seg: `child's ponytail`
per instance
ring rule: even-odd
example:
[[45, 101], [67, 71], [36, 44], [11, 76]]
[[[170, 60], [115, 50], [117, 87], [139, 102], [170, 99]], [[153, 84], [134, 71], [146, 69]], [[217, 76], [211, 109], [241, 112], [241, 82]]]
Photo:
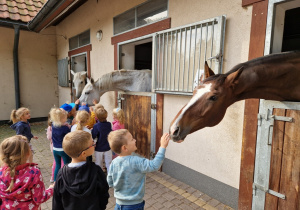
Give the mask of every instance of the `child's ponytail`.
[[88, 122], [90, 118], [90, 116], [88, 112], [83, 110], [82, 111], [78, 111], [75, 118], [76, 122], [77, 125], [76, 130], [83, 130], [84, 127]]
[[14, 123], [18, 122], [17, 121], [16, 110], [14, 110], [16, 109], [12, 110], [10, 117], [10, 120]]
[[15, 177], [16, 170], [15, 170], [17, 166], [26, 163], [27, 158], [30, 154], [30, 147], [28, 143], [27, 138], [21, 135], [17, 135], [6, 139], [1, 143], [0, 148], [0, 153], [1, 161], [7, 165], [10, 173], [11, 181], [9, 186], [6, 191], [11, 191], [13, 188], [15, 181], [14, 177]]

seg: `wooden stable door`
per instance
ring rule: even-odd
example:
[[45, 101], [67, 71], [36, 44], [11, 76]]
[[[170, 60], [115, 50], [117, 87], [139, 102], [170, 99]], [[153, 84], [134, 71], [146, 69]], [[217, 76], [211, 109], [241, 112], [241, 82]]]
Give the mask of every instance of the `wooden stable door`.
[[252, 209], [281, 210], [300, 210], [300, 103], [284, 102], [286, 103], [267, 101], [265, 100], [262, 102], [264, 107], [262, 112], [258, 116], [259, 122], [259, 126], [258, 130], [261, 132], [257, 141], [257, 148], [255, 164], [255, 175], [253, 187], [253, 202]]
[[151, 150], [151, 96], [135, 95], [123, 94], [121, 95], [122, 101], [122, 108], [125, 114], [125, 128], [129, 130], [129, 131], [137, 141], [137, 153], [143, 157], [150, 158]]

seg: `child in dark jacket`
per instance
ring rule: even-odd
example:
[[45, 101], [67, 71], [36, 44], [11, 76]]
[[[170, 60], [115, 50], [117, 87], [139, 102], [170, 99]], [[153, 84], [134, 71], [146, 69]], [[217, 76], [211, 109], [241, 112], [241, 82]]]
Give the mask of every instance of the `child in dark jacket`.
[[82, 130], [76, 130], [64, 136], [63, 145], [64, 151], [72, 158], [72, 162], [66, 165], [59, 171], [55, 185], [53, 198], [52, 209], [59, 210], [74, 210], [72, 209], [81, 210], [105, 210], [108, 202], [109, 196], [108, 192], [109, 188], [106, 179], [106, 177], [101, 168], [94, 163], [88, 160], [87, 157], [93, 155], [95, 148], [95, 144], [90, 133]]
[[101, 167], [103, 170], [103, 157], [104, 155], [105, 164], [108, 171], [112, 160], [112, 152], [109, 145], [107, 137], [108, 137], [108, 135], [112, 130], [111, 123], [106, 120], [107, 118], [107, 111], [103, 108], [99, 108], [97, 109], [96, 110], [96, 115], [99, 121], [100, 122], [96, 123], [93, 127], [92, 134], [93, 139], [97, 139], [97, 141], [95, 151], [95, 163]]
[[[21, 135], [26, 137], [28, 140], [30, 147], [33, 153], [32, 145], [30, 143], [31, 138], [38, 139], [38, 137], [32, 135], [30, 125], [28, 121], [31, 118], [30, 111], [28, 108], [22, 107], [17, 110], [12, 110], [10, 118], [13, 123], [13, 125], [9, 126], [14, 130], [15, 130], [17, 135]], [[33, 158], [32, 154], [31, 152], [30, 162], [32, 162]]]
[[27, 108], [22, 107], [17, 110], [12, 110], [10, 118], [13, 123], [10, 127], [15, 130], [17, 135], [22, 135], [26, 137], [30, 143], [31, 138], [39, 139], [38, 138], [38, 137], [32, 135], [30, 125], [28, 121], [31, 117], [30, 112], [31, 111]]
[[62, 147], [62, 145], [63, 139], [66, 134], [70, 132], [70, 126], [67, 122], [67, 113], [64, 109], [58, 108], [52, 108], [50, 111], [50, 116], [52, 124], [52, 136], [53, 150], [53, 154], [56, 164], [55, 170], [54, 173], [54, 181], [56, 181], [56, 177], [58, 172], [61, 167], [61, 159], [63, 160], [64, 164], [66, 164], [70, 163], [71, 159], [64, 151]]

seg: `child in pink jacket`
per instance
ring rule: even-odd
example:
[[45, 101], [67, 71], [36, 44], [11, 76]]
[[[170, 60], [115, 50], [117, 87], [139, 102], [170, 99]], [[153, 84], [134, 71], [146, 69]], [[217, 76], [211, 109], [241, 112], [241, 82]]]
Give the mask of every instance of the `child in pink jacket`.
[[41, 172], [35, 163], [27, 163], [31, 155], [31, 151], [26, 137], [19, 135], [17, 135], [6, 139], [1, 143], [0, 148], [0, 157], [3, 165], [0, 169], [0, 188], [1, 210], [8, 209], [36, 210], [40, 209], [40, 204], [46, 201], [53, 196], [53, 189], [54, 185], [50, 185], [49, 189], [45, 189], [42, 177]]

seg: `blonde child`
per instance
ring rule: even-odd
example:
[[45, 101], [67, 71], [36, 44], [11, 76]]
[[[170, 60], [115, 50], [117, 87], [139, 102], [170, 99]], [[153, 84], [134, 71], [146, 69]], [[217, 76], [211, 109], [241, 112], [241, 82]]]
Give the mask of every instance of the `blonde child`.
[[110, 166], [107, 177], [108, 185], [114, 188], [114, 196], [116, 199], [116, 204], [115, 209], [123, 209], [123, 205], [127, 209], [144, 209], [145, 202], [143, 198], [144, 198], [145, 189], [146, 173], [151, 172], [158, 170], [161, 166], [165, 157], [165, 152], [169, 142], [170, 138], [168, 133], [163, 134], [160, 143], [160, 147], [154, 159], [150, 160], [131, 154], [137, 150], [136, 141], [128, 130], [124, 129], [119, 129], [121, 130], [113, 131], [109, 134], [108, 139], [111, 149], [116, 153], [120, 155], [113, 160]]
[[93, 110], [92, 112], [89, 107], [87, 106], [89, 105], [83, 105], [79, 107], [78, 111], [82, 111], [83, 110], [89, 113], [90, 117], [88, 123], [87, 121], [87, 125], [86, 125], [88, 129], [92, 129], [94, 125], [96, 122], [95, 118], [95, 114]]
[[72, 162], [64, 166], [58, 173], [53, 196], [52, 209], [57, 210], [91, 209], [104, 210], [108, 202], [109, 196], [108, 190], [109, 190], [105, 175], [99, 166], [92, 162], [87, 160], [87, 157], [92, 155], [94, 153], [95, 147], [91, 134], [81, 130], [76, 130], [68, 134], [64, 138], [63, 143], [63, 147], [66, 153], [72, 158]]
[[17, 110], [12, 110], [10, 118], [13, 123], [10, 127], [15, 130], [17, 135], [22, 135], [26, 137], [30, 143], [31, 138], [38, 139], [38, 137], [32, 135], [30, 125], [28, 121], [31, 117], [30, 112], [28, 108], [26, 108], [22, 107]]
[[123, 110], [119, 108], [115, 108], [114, 110], [113, 108], [113, 119], [114, 121], [112, 122], [113, 126], [112, 130], [114, 131], [120, 129], [124, 129], [125, 118]]
[[0, 148], [0, 155], [1, 161], [3, 165], [0, 169], [0, 198], [2, 201], [1, 209], [29, 209], [33, 210], [40, 209], [40, 204], [46, 201], [53, 196], [53, 184], [46, 190], [42, 178], [41, 172], [35, 163], [26, 163], [31, 155], [30, 147], [26, 137], [20, 135], [16, 135], [6, 139], [1, 143]]
[[83, 110], [79, 111], [78, 111], [75, 118], [76, 124], [73, 125], [71, 129], [71, 132], [77, 130], [81, 130], [86, 131], [90, 133], [92, 132], [86, 127], [86, 126], [90, 119], [90, 116], [88, 112]]
[[[53, 149], [52, 134], [52, 123], [50, 117], [50, 112], [48, 115], [48, 124], [47, 133], [46, 131], [47, 138], [50, 142], [50, 149], [53, 156]], [[52, 170], [50, 181], [52, 184], [54, 181], [54, 174], [56, 165], [55, 160], [56, 159], [53, 159]], [[64, 163], [63, 165], [63, 160], [61, 160], [61, 167], [63, 167]]]
[[96, 114], [99, 121], [99, 122], [94, 125], [92, 131], [92, 135], [93, 139], [97, 139], [97, 141], [95, 151], [95, 163], [101, 167], [103, 170], [103, 157], [104, 155], [105, 164], [108, 172], [110, 164], [112, 160], [112, 154], [107, 138], [108, 134], [112, 131], [111, 124], [111, 123], [107, 121], [107, 111], [102, 108], [98, 108], [100, 109], [96, 109]]
[[58, 172], [61, 167], [61, 159], [63, 159], [64, 164], [70, 163], [71, 159], [63, 150], [62, 145], [63, 139], [66, 134], [70, 132], [70, 128], [68, 123], [67, 122], [67, 113], [65, 110], [58, 108], [52, 108], [50, 112], [50, 116], [52, 124], [52, 135], [53, 149], [53, 153], [56, 164], [56, 165], [54, 173], [54, 180], [55, 182], [56, 178]]
[[[124, 126], [125, 120], [125, 116], [123, 110], [119, 108], [115, 108], [114, 110], [113, 108], [113, 119], [114, 121], [112, 122], [113, 126], [112, 129], [113, 131], [121, 129], [123, 129], [126, 127]], [[113, 157], [111, 158], [115, 159], [118, 155], [119, 154], [116, 154], [113, 150], [112, 153]]]

